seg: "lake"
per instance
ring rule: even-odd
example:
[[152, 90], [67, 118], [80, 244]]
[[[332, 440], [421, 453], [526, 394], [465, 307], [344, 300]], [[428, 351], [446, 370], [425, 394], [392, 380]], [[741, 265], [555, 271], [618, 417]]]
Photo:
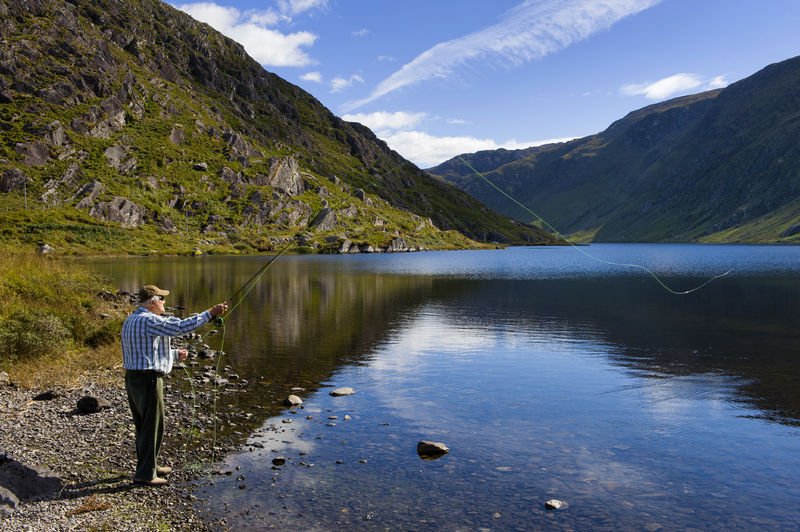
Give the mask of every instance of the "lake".
[[[201, 511], [226, 519], [231, 529], [364, 530], [667, 530], [684, 529], [793, 530], [800, 527], [800, 367], [797, 326], [800, 321], [800, 247], [779, 246], [605, 245], [562, 247], [340, 256], [281, 256], [225, 322], [224, 333], [209, 338], [208, 343], [227, 352], [222, 362], [248, 383], [219, 402], [255, 412], [254, 418], [225, 429], [241, 432], [242, 449], [215, 466], [232, 474], [212, 476], [198, 494]], [[173, 291], [167, 303], [198, 311], [233, 295], [265, 262], [265, 257], [210, 257], [93, 259], [91, 263], [123, 289], [133, 291], [152, 282]], [[596, 261], [580, 251], [602, 260], [647, 266], [674, 290], [687, 290], [726, 270], [732, 272], [689, 295], [671, 295], [644, 271]], [[420, 460], [415, 449], [420, 440], [444, 442], [451, 452], [436, 460]], [[303, 398], [302, 408], [288, 409], [280, 403], [291, 392]], [[331, 397], [331, 389], [344, 386], [356, 389], [350, 397]], [[548, 511], [543, 504], [552, 498], [566, 502], [565, 510]], [[286, 465], [272, 466], [275, 456], [286, 457]]]

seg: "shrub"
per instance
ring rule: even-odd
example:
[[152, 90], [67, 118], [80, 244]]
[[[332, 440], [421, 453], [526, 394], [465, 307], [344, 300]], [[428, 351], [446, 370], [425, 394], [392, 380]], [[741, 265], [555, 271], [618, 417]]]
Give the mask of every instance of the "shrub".
[[71, 334], [58, 317], [43, 311], [24, 311], [24, 312], [10, 316], [0, 324], [0, 359], [7, 363], [16, 361], [21, 358], [32, 358], [62, 352], [70, 347], [71, 341]]

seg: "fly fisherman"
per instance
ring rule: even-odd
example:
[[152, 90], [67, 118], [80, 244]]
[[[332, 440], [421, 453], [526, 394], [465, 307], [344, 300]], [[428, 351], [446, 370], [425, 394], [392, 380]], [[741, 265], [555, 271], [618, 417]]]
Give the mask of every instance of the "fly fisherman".
[[170, 292], [153, 285], [146, 285], [139, 292], [140, 306], [125, 319], [122, 328], [122, 345], [126, 390], [136, 429], [136, 443], [137, 465], [133, 483], [160, 487], [168, 482], [163, 476], [173, 471], [170, 467], [157, 466], [157, 458], [163, 438], [164, 419], [163, 376], [170, 372], [176, 359], [182, 361], [188, 357], [188, 351], [184, 349], [171, 349], [170, 338], [192, 331], [228, 311], [228, 303], [220, 303], [201, 313], [183, 319], [161, 316], [165, 311], [165, 298]]

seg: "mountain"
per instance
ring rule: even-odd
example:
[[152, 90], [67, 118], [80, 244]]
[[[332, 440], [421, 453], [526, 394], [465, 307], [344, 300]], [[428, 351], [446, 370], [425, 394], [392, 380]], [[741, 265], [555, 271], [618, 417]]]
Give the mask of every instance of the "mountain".
[[292, 239], [315, 251], [464, 247], [477, 245], [476, 240], [512, 243], [553, 241], [546, 233], [493, 212], [452, 185], [434, 179], [390, 149], [366, 127], [339, 119], [308, 93], [260, 67], [240, 45], [168, 5], [155, 0], [0, 0], [0, 240], [14, 244], [47, 242], [68, 252], [130, 252], [206, 250], [267, 250]]
[[597, 241], [640, 242], [673, 241], [735, 242], [800, 242], [800, 104], [800, 56], [770, 66], [726, 88], [678, 98], [636, 110], [598, 134], [564, 143], [508, 152], [501, 150], [462, 155], [433, 168], [428, 172], [460, 187], [496, 210], [528, 222], [535, 218], [486, 184], [478, 172], [562, 232]]

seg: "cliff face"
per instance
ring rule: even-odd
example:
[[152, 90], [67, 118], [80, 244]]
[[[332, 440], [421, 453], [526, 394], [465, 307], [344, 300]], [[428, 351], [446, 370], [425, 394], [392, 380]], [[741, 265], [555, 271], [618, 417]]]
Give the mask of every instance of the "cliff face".
[[[724, 89], [675, 99], [634, 111], [599, 134], [562, 144], [518, 151], [513, 159], [493, 166], [486, 159], [496, 155], [482, 153], [464, 156], [475, 168], [564, 232], [585, 234], [598, 241], [736, 241], [764, 242], [796, 240], [794, 228], [800, 221], [800, 147], [795, 141], [800, 130], [800, 57], [775, 64]], [[531, 215], [513, 207], [457, 159], [430, 170], [431, 174], [440, 175], [500, 211], [528, 221]]]
[[[79, 246], [100, 248], [144, 240], [167, 246], [176, 238], [196, 244], [263, 248], [299, 234], [308, 246], [323, 250], [339, 237], [384, 248], [395, 238], [405, 238], [412, 247], [447, 247], [468, 245], [467, 239], [492, 234], [503, 242], [548, 241], [547, 235], [495, 214], [461, 191], [429, 176], [391, 150], [362, 125], [341, 121], [309, 94], [257, 65], [241, 46], [185, 14], [155, 0], [19, 0], [0, 0], [0, 191], [8, 223], [19, 230], [4, 233], [5, 238], [15, 240], [50, 239]], [[311, 224], [325, 208], [334, 215], [322, 226]], [[108, 242], [90, 242], [101, 226]]]

